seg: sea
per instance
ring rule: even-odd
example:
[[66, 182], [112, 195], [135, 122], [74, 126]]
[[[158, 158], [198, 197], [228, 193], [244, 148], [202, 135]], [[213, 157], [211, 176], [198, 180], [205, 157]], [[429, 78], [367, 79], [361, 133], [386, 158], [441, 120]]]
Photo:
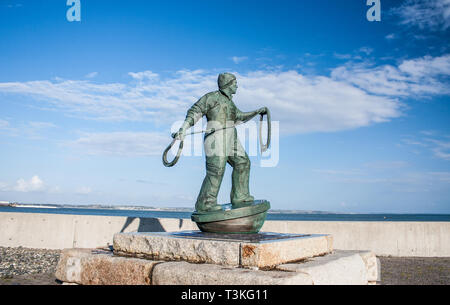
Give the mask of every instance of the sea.
[[[384, 214], [347, 214], [325, 213], [315, 213], [273, 212], [269, 211], [265, 220], [284, 221], [387, 221], [396, 222], [400, 221], [409, 222], [446, 222], [450, 221], [450, 214], [392, 214], [388, 213]], [[192, 212], [184, 211], [163, 211], [131, 209], [95, 208], [75, 208], [55, 207], [51, 208], [33, 207], [22, 207], [0, 206], [0, 212], [33, 213], [63, 214], [80, 215], [122, 216], [140, 218], [167, 218], [190, 219]]]

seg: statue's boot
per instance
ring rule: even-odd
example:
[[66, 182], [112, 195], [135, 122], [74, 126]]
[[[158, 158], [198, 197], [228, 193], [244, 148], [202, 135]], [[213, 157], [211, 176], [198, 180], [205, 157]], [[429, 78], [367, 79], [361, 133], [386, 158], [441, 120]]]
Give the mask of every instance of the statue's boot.
[[237, 208], [245, 206], [253, 203], [254, 197], [250, 195], [249, 188], [250, 164], [248, 157], [240, 163], [234, 164], [232, 176], [232, 180], [231, 201], [233, 208]]

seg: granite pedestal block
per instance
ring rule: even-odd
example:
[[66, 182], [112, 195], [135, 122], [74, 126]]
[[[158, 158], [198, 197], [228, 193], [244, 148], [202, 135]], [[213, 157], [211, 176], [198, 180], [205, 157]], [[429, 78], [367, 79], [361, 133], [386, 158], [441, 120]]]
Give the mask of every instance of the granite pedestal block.
[[254, 270], [246, 268], [216, 265], [217, 264], [198, 264], [181, 261], [169, 262], [116, 256], [110, 251], [101, 251], [94, 249], [67, 249], [62, 251], [55, 275], [57, 279], [66, 284], [95, 285], [359, 285], [376, 284], [380, 279], [380, 266], [375, 254], [369, 251], [338, 251], [319, 257], [310, 258], [300, 262], [279, 265], [269, 270]]
[[309, 234], [305, 235], [297, 234], [266, 233], [250, 234], [224, 234], [206, 233], [198, 231], [181, 231], [183, 232], [133, 233], [118, 233], [114, 235], [114, 255], [121, 256], [167, 261], [184, 261], [194, 263], [203, 263], [232, 266], [265, 268], [327, 254], [333, 252], [333, 241], [331, 235], [317, 234]]

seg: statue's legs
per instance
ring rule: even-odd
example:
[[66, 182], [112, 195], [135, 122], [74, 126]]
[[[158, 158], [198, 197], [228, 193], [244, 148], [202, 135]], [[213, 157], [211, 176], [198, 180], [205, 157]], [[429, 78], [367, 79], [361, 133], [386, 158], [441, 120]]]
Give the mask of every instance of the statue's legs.
[[253, 201], [254, 197], [250, 195], [249, 190], [250, 161], [248, 156], [237, 137], [236, 129], [229, 131], [227, 134], [218, 132], [213, 137], [209, 138], [209, 142], [206, 146], [205, 151], [215, 146], [216, 152], [227, 152], [220, 155], [207, 154], [206, 161], [206, 173], [195, 207], [197, 211], [212, 211], [221, 209], [221, 206], [217, 204], [217, 197], [221, 185], [227, 161], [233, 168], [232, 179], [231, 202], [234, 206], [246, 202]]
[[226, 162], [227, 158], [220, 156], [210, 156], [206, 158], [206, 177], [205, 177], [199, 194], [197, 200], [195, 207], [197, 211], [208, 211], [217, 210], [221, 208], [217, 203], [217, 197], [223, 177], [225, 170]]
[[228, 158], [228, 163], [233, 167], [232, 180], [232, 187], [230, 196], [231, 202], [233, 205], [239, 204], [245, 202], [253, 201], [254, 197], [250, 195], [249, 188], [249, 180], [251, 163], [249, 158], [236, 136], [233, 148], [233, 153]]

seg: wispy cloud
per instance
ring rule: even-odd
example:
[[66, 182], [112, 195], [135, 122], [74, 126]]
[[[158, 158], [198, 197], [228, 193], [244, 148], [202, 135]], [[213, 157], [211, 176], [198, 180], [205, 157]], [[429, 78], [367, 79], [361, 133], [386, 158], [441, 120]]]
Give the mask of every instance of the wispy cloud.
[[384, 170], [395, 169], [404, 168], [408, 166], [409, 166], [408, 162], [402, 161], [378, 161], [376, 162], [371, 162], [364, 164], [364, 167], [371, 169], [380, 170]]
[[432, 145], [431, 149], [436, 157], [442, 159], [449, 161], [450, 161], [450, 141], [446, 141], [431, 139], [427, 139]]
[[56, 125], [50, 122], [31, 121], [27, 122], [17, 122], [15, 121], [11, 122], [8, 120], [0, 119], [0, 134], [14, 137], [19, 136], [26, 137], [32, 139], [43, 139], [43, 132], [53, 128], [58, 127]]
[[342, 54], [334, 52], [333, 55], [336, 58], [344, 60], [353, 60], [358, 61], [368, 57], [374, 51], [372, 48], [364, 46], [348, 54]]
[[391, 13], [399, 17], [400, 19], [399, 23], [402, 25], [411, 26], [415, 26], [421, 29], [426, 29], [434, 31], [441, 30], [447, 30], [450, 26], [450, 0], [405, 0], [400, 7], [391, 9]]
[[90, 78], [88, 79], [95, 78], [98, 74], [98, 72], [90, 72], [92, 73], [87, 73], [89, 74], [85, 75], [85, 78]]
[[354, 184], [382, 184], [392, 188], [393, 191], [404, 192], [428, 192], [432, 188], [446, 186], [450, 183], [450, 172], [444, 171], [415, 171], [410, 168], [404, 168], [408, 165], [402, 161], [396, 161], [388, 162], [383, 161], [370, 164], [365, 164], [363, 169], [351, 169], [347, 170], [343, 169], [337, 170], [313, 170], [316, 172], [323, 175], [325, 179], [335, 183]]
[[419, 132], [421, 133], [419, 134], [422, 134], [426, 136], [431, 136], [436, 135], [436, 131], [432, 130], [423, 130]]
[[426, 56], [421, 58], [402, 61], [398, 66], [386, 65], [375, 67], [369, 67], [365, 64], [352, 64], [345, 66], [340, 66], [332, 71], [332, 78], [339, 81], [347, 82], [372, 94], [394, 97], [409, 97], [439, 94], [450, 94], [450, 88], [445, 80], [441, 82], [440, 77], [450, 75], [450, 54], [437, 57]]
[[231, 56], [231, 60], [236, 64], [238, 64], [242, 62], [247, 60], [249, 58], [245, 56], [239, 57], [237, 56], [233, 56], [232, 58]]
[[362, 59], [361, 56], [356, 55], [358, 56], [356, 56], [351, 54], [340, 54], [335, 52], [334, 54], [333, 52], [333, 56], [336, 58], [344, 60], [357, 59]]
[[0, 120], [0, 131], [6, 131], [11, 129], [9, 121], [1, 119]]
[[362, 171], [358, 169], [337, 170], [331, 169], [313, 169], [312, 171], [316, 173], [328, 175], [332, 176], [341, 175], [361, 175], [362, 173]]
[[402, 143], [409, 145], [413, 147], [419, 147], [427, 151], [431, 152], [434, 157], [444, 160], [450, 161], [450, 140], [449, 136], [445, 135], [444, 136], [440, 135], [435, 131], [421, 131], [418, 137], [414, 137], [410, 136], [406, 138], [402, 139]]
[[79, 188], [75, 191], [75, 194], [83, 195], [87, 195], [91, 193], [92, 193], [92, 191], [91, 187], [88, 187], [84, 186]]
[[367, 47], [362, 47], [358, 49], [358, 52], [363, 53], [367, 55], [369, 55], [374, 51], [373, 48]]
[[393, 39], [397, 38], [397, 35], [393, 33], [387, 35], [386, 34], [385, 39], [389, 40], [393, 40]]
[[161, 155], [161, 153], [168, 144], [170, 139], [167, 134], [152, 132], [113, 132], [109, 133], [86, 133], [76, 140], [66, 143], [66, 145], [85, 154], [95, 155], [126, 156], [144, 156]]
[[6, 7], [11, 8], [18, 8], [23, 7], [23, 4], [17, 3], [15, 4], [7, 4]]

